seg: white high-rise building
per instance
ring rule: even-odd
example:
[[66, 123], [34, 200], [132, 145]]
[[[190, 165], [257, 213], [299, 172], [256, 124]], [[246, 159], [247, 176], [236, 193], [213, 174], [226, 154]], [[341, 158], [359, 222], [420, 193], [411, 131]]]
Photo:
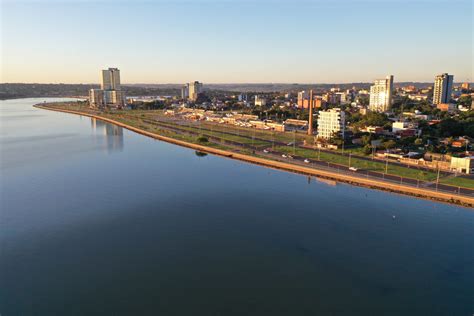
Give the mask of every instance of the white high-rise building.
[[318, 133], [318, 137], [326, 139], [332, 139], [336, 134], [340, 134], [344, 139], [345, 127], [345, 112], [338, 108], [334, 108], [329, 110], [323, 111], [319, 111], [319, 116], [317, 121], [318, 125], [317, 131]]
[[117, 68], [108, 68], [107, 70], [103, 70], [101, 71], [102, 77], [101, 89], [104, 90], [121, 90], [120, 79], [120, 70]]
[[435, 77], [435, 79], [433, 95], [433, 104], [437, 105], [438, 104], [450, 103], [449, 102], [451, 98], [451, 97], [453, 82], [453, 75], [450, 75], [446, 73], [442, 74]]
[[385, 112], [389, 110], [391, 106], [392, 102], [393, 82], [394, 78], [392, 74], [384, 79], [378, 79], [374, 81], [374, 86], [373, 84], [370, 89], [369, 110], [376, 112]]

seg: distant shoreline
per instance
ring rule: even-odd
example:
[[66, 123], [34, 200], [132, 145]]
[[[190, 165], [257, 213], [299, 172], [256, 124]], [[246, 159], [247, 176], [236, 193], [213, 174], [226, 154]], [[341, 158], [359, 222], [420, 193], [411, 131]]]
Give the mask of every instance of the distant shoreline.
[[34, 107], [42, 109], [85, 116], [97, 119], [129, 130], [142, 135], [199, 151], [223, 157], [229, 158], [280, 170], [322, 178], [364, 187], [396, 193], [426, 199], [469, 207], [474, 207], [474, 198], [466, 196], [456, 195], [448, 193], [436, 191], [424, 188], [419, 188], [371, 179], [366, 179], [349, 175], [336, 173], [328, 171], [315, 169], [297, 165], [247, 155], [196, 144], [149, 132], [133, 126], [95, 114], [63, 109], [45, 106], [37, 103]]

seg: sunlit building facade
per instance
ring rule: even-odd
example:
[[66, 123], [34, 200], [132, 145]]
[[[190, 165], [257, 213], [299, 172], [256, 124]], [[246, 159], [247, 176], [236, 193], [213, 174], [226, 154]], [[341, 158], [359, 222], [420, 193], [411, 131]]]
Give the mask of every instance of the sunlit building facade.
[[319, 111], [319, 114], [317, 122], [318, 124], [317, 133], [318, 131], [317, 137], [325, 139], [330, 139], [339, 134], [344, 139], [345, 129], [345, 112], [338, 108], [334, 108], [329, 110], [323, 111]]
[[433, 94], [433, 104], [437, 105], [438, 104], [442, 104], [449, 103], [451, 99], [452, 88], [453, 86], [453, 76], [446, 73], [435, 76], [435, 80]]
[[393, 84], [394, 77], [391, 75], [383, 79], [379, 79], [375, 80], [373, 85], [371, 86], [370, 91], [369, 105], [369, 109], [374, 112], [386, 112], [390, 110], [392, 102]]

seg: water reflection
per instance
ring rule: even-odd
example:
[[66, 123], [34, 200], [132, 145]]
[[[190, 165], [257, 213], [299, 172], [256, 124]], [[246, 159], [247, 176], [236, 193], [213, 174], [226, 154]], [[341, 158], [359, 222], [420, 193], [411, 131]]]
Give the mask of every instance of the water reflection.
[[92, 129], [96, 132], [95, 135], [102, 135], [106, 137], [104, 138], [100, 137], [100, 140], [105, 139], [104, 147], [107, 151], [109, 153], [115, 152], [119, 152], [123, 151], [124, 145], [123, 128], [112, 124], [109, 124], [95, 118], [91, 118], [91, 125]]

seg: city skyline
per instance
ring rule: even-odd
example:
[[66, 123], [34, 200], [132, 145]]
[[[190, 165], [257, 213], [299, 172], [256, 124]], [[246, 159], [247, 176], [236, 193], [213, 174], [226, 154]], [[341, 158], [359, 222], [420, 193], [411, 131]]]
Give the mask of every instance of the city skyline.
[[[138, 3], [101, 1], [78, 1], [66, 4], [55, 1], [7, 1], [2, 4], [2, 82], [49, 83], [97, 83], [95, 70], [112, 66], [122, 69], [126, 74], [124, 84], [145, 83], [182, 83], [197, 80], [208, 83], [333, 83], [369, 82], [392, 73], [398, 81], [432, 82], [436, 74], [448, 72], [455, 75], [456, 81], [460, 82], [472, 80], [472, 22], [472, 3], [466, 0], [446, 1], [356, 1], [340, 0], [330, 3], [326, 1], [296, 1], [295, 5], [288, 1], [269, 0], [256, 4], [245, 1], [203, 1], [193, 2], [143, 1]], [[113, 17], [106, 30], [101, 17], [104, 12]], [[445, 50], [437, 44], [442, 37]], [[443, 19], [443, 28], [438, 22]]]

